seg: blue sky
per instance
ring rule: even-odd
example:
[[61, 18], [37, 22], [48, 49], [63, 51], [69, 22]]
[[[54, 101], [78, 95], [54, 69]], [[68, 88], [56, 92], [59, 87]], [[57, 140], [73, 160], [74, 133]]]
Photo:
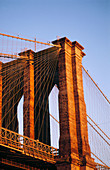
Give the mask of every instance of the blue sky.
[[62, 37], [66, 37], [73, 41], [77, 41], [84, 46], [86, 55], [83, 60], [83, 64], [95, 81], [99, 86], [108, 98], [110, 99], [110, 75], [109, 77], [110, 69], [110, 0], [0, 0], [0, 32], [8, 33], [11, 34], [18, 35], [29, 38], [33, 38], [36, 36], [37, 40], [42, 41], [49, 41], [56, 40], [57, 36]]

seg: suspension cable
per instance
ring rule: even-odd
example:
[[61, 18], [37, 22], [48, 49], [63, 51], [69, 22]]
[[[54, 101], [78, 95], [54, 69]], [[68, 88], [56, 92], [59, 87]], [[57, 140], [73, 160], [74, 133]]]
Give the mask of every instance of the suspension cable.
[[53, 46], [61, 48], [61, 47], [62, 46], [53, 44], [49, 43], [46, 43], [34, 40], [26, 39], [27, 38], [22, 38], [18, 36], [14, 36], [6, 34], [0, 33], [0, 35], [13, 38], [22, 40], [31, 42], [36, 43], [42, 44], [46, 45]]
[[110, 102], [101, 90], [92, 78], [87, 71], [83, 66], [82, 64], [82, 67], [87, 74], [95, 85], [104, 97], [107, 101], [110, 105]]

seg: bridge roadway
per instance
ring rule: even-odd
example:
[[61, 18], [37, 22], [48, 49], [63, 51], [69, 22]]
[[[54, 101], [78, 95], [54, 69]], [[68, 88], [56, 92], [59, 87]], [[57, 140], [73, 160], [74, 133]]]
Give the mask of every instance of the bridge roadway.
[[41, 168], [46, 169], [47, 166], [49, 168], [54, 170], [56, 161], [55, 162], [55, 157], [58, 156], [58, 151], [56, 148], [52, 147], [40, 142], [39, 140], [33, 140], [25, 136], [23, 136], [19, 134], [4, 128], [0, 128], [0, 167], [3, 169], [28, 169], [32, 170], [43, 169]]

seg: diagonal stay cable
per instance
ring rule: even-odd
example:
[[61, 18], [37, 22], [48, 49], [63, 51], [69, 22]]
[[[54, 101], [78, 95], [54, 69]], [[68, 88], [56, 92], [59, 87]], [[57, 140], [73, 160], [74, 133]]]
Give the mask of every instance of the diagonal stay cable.
[[[46, 82], [49, 80], [47, 79], [45, 83], [46, 86]], [[40, 99], [40, 97], [42, 93], [41, 93], [39, 97]], [[35, 97], [37, 94], [36, 92]], [[35, 108], [37, 105], [36, 103]], [[44, 85], [43, 89], [45, 87]], [[39, 89], [40, 89], [40, 88], [39, 87]]]
[[110, 146], [110, 142], [109, 144], [108, 141], [101, 135], [91, 123], [87, 120], [87, 121], [90, 125], [98, 134], [98, 136], [99, 134], [101, 138]]
[[[15, 89], [15, 85], [12, 89], [11, 87], [11, 91], [14, 87]], [[18, 77], [21, 78], [23, 76], [19, 77], [21, 76]], [[12, 83], [14, 82], [10, 83], [11, 86]], [[6, 89], [7, 86], [9, 85], [5, 86]], [[42, 71], [43, 73], [43, 68]], [[18, 74], [21, 72], [17, 73]], [[19, 84], [20, 84], [20, 83], [19, 82]], [[18, 85], [18, 84], [17, 83], [17, 85]]]
[[[45, 115], [48, 109], [48, 103], [47, 101], [46, 106], [45, 112], [44, 112], [42, 121], [41, 126], [39, 131], [38, 138], [39, 139], [41, 131], [43, 124]], [[54, 78], [55, 72], [56, 69], [54, 69], [53, 75], [52, 78], [51, 85], [49, 86], [52, 86]], [[48, 82], [47, 91], [48, 89], [49, 84]], [[57, 63], [56, 61], [56, 63], [55, 66]], [[56, 68], [56, 66], [54, 67]]]
[[[5, 116], [9, 113], [9, 112], [14, 106], [18, 101], [20, 99], [18, 99], [11, 108], [10, 108]], [[9, 125], [8, 123], [7, 129], [8, 127], [14, 119], [16, 117], [16, 113], [15, 115], [11, 121]], [[2, 121], [4, 118], [3, 116]], [[20, 90], [21, 90], [21, 89], [20, 88]]]
[[101, 90], [92, 78], [83, 66], [82, 67], [83, 69], [92, 81], [95, 85], [97, 88], [101, 93], [108, 103], [110, 104], [110, 102]]
[[[47, 72], [46, 74], [48, 74]], [[24, 116], [23, 115], [23, 117], [24, 117]], [[28, 127], [28, 124], [27, 125]]]
[[95, 125], [106, 137], [110, 140], [110, 136], [109, 138], [107, 134], [106, 136], [106, 133], [93, 121], [93, 119], [91, 119], [91, 118], [87, 113], [87, 116]]
[[[2, 119], [2, 121], [7, 114], [8, 114], [11, 109], [10, 107], [10, 110], [6, 113]], [[23, 88], [23, 87], [18, 91], [17, 92], [17, 93], [14, 95], [18, 94], [19, 91], [20, 92]], [[18, 99], [15, 104], [20, 100]], [[13, 95], [12, 98], [14, 97]], [[43, 83], [43, 82], [42, 81], [42, 83]], [[10, 100], [11, 100], [11, 99], [10, 98]], [[6, 102], [6, 104], [7, 104], [7, 103]], [[14, 106], [13, 105], [13, 107], [14, 107]]]
[[[37, 103], [36, 101], [35, 110], [38, 104], [39, 99], [40, 100], [42, 94], [46, 84], [48, 82], [49, 76], [45, 82], [45, 86], [44, 84], [42, 91], [39, 96]], [[38, 116], [40, 115], [38, 113], [35, 123], [36, 124]], [[46, 91], [43, 95], [45, 96], [46, 95]], [[52, 75], [51, 73], [50, 82], [51, 80]], [[55, 66], [54, 65], [54, 67], [55, 67]]]

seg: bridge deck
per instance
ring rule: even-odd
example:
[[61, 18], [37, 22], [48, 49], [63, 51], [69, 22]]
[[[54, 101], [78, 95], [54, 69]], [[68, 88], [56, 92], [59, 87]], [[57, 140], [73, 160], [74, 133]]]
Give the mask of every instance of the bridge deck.
[[3, 146], [0, 146], [0, 169], [4, 168], [2, 169], [6, 170], [9, 169], [13, 170], [14, 168], [14, 170], [18, 169], [20, 170], [24, 169], [29, 170], [27, 169], [32, 170], [39, 170], [44, 168], [45, 170], [48, 167], [50, 167], [50, 169], [54, 169], [55, 165], [55, 164], [47, 162], [43, 160], [41, 160], [37, 158], [24, 154], [21, 153], [21, 152], [7, 148]]
[[25, 156], [30, 157], [35, 160], [37, 160], [45, 162], [52, 164], [55, 164], [56, 162], [54, 158], [54, 157], [58, 155], [58, 150], [55, 148], [47, 145], [43, 143], [39, 142], [39, 140], [34, 140], [29, 138], [25, 136], [23, 136], [19, 134], [4, 128], [0, 128], [0, 146], [1, 150], [8, 150], [12, 152], [18, 154], [18, 153], [21, 155], [19, 156], [24, 158]]

